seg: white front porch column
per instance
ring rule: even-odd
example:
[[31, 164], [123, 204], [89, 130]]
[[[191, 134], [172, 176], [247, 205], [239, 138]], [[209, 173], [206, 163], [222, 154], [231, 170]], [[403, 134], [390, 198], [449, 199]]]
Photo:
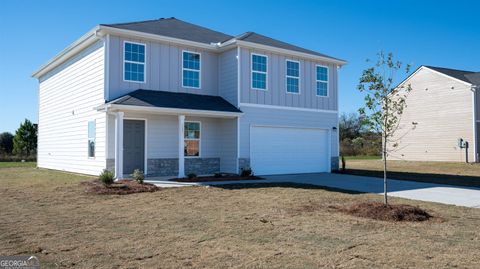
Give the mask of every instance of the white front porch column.
[[122, 178], [123, 176], [123, 126], [124, 112], [116, 112], [115, 115], [115, 176], [117, 180]]
[[185, 168], [184, 164], [185, 160], [184, 155], [184, 131], [185, 115], [179, 115], [178, 118], [178, 125], [179, 123], [178, 129], [179, 133], [178, 134], [179, 143], [178, 144], [179, 146], [178, 151], [179, 161], [178, 174], [178, 178], [184, 178], [185, 176]]

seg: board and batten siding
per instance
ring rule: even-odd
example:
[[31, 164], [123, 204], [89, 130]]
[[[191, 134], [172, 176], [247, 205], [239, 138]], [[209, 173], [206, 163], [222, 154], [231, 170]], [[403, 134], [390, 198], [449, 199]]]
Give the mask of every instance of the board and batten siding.
[[[338, 93], [337, 88], [337, 66], [333, 64], [325, 62], [320, 62], [273, 53], [269, 51], [255, 50], [247, 48], [241, 48], [240, 54], [241, 64], [240, 77], [241, 103], [250, 103], [266, 105], [283, 106], [305, 108], [328, 110], [337, 110], [337, 98]], [[265, 55], [268, 57], [267, 75], [267, 90], [261, 90], [251, 89], [251, 53]], [[300, 94], [286, 93], [286, 60], [300, 61]], [[329, 71], [328, 97], [321, 97], [316, 95], [316, 64], [327, 66]]]
[[[474, 161], [473, 134], [473, 121], [472, 92], [470, 86], [426, 68], [423, 68], [406, 81], [405, 85], [411, 84], [412, 89], [406, 100], [406, 107], [402, 116], [399, 127], [388, 146], [393, 150], [388, 159], [395, 160], [424, 161], [446, 161], [461, 162], [465, 161], [465, 150], [458, 147], [458, 139], [462, 138], [470, 143], [469, 160]], [[393, 143], [398, 143], [398, 147], [393, 147]]]
[[221, 53], [218, 60], [219, 65], [218, 70], [219, 74], [218, 76], [219, 80], [218, 87], [220, 96], [232, 104], [237, 106], [238, 102], [238, 70], [237, 48]]
[[[338, 142], [338, 132], [332, 128], [337, 127], [338, 121], [338, 113], [333, 113], [306, 111], [300, 111], [271, 108], [265, 108], [242, 106], [239, 108], [245, 113], [240, 119], [240, 154], [239, 158], [250, 158], [250, 127], [255, 125], [288, 127], [309, 128], [320, 128], [333, 131], [331, 133], [331, 151], [332, 157], [338, 157], [338, 151], [339, 147]], [[290, 142], [295, 143], [295, 141]]]
[[[218, 95], [218, 54], [197, 48], [153, 41], [126, 38], [117, 36], [110, 36], [109, 41], [109, 75], [108, 90], [109, 96], [108, 100], [112, 100], [138, 89], [167, 91], [191, 93], [209, 95]], [[125, 40], [138, 43], [146, 44], [145, 83], [124, 81], [123, 53]], [[200, 89], [182, 87], [182, 54], [183, 50], [200, 53], [201, 55], [201, 76]]]
[[[69, 60], [40, 78], [39, 93], [38, 162], [38, 167], [95, 175], [99, 174], [106, 166], [105, 150], [106, 134], [106, 115], [102, 112], [97, 112], [94, 108], [104, 103], [104, 47], [103, 42], [99, 41], [84, 50]], [[88, 158], [88, 122], [93, 120], [96, 122], [96, 146], [94, 158]]]

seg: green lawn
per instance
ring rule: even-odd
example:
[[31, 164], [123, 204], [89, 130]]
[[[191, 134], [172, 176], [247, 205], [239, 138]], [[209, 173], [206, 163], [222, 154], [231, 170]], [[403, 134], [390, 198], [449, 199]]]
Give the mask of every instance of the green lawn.
[[433, 220], [420, 223], [389, 223], [350, 216], [333, 209], [360, 201], [381, 201], [382, 197], [374, 194], [351, 194], [310, 186], [282, 184], [276, 185], [242, 185], [227, 187], [188, 187], [163, 189], [157, 192], [118, 196], [103, 196], [87, 194], [80, 182], [93, 179], [91, 177], [28, 167], [2, 167], [0, 171], [0, 254], [5, 255], [37, 255], [43, 268], [312, 268], [480, 268], [480, 210], [439, 204], [391, 198], [391, 203], [405, 203], [420, 206], [435, 216]]
[[18, 167], [36, 167], [36, 162], [0, 162], [0, 168]]

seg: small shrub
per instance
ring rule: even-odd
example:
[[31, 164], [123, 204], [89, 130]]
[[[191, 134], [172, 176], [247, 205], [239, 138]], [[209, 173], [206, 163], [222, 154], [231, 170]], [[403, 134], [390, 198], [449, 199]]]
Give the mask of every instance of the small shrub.
[[106, 169], [105, 168], [99, 176], [99, 180], [104, 184], [107, 185], [111, 185], [114, 181], [114, 176], [113, 172], [110, 171]]
[[132, 177], [134, 180], [141, 184], [143, 184], [145, 177], [145, 176], [142, 170], [136, 169], [133, 172]]
[[346, 161], [343, 155], [341, 158], [341, 171], [344, 172], [346, 168]]
[[190, 173], [189, 172], [187, 176], [189, 179], [193, 179], [197, 177], [197, 175], [195, 173], [191, 172]]
[[215, 173], [214, 176], [216, 178], [221, 178], [222, 176], [222, 174], [220, 173]]
[[249, 167], [245, 167], [241, 169], [241, 177], [248, 177], [253, 175], [253, 172], [251, 168]]

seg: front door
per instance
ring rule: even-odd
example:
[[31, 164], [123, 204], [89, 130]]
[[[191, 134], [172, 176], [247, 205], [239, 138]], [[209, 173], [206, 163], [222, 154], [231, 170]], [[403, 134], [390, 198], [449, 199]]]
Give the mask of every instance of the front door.
[[123, 145], [123, 170], [124, 174], [132, 174], [135, 169], [144, 170], [145, 154], [145, 121], [141, 120], [124, 120]]

